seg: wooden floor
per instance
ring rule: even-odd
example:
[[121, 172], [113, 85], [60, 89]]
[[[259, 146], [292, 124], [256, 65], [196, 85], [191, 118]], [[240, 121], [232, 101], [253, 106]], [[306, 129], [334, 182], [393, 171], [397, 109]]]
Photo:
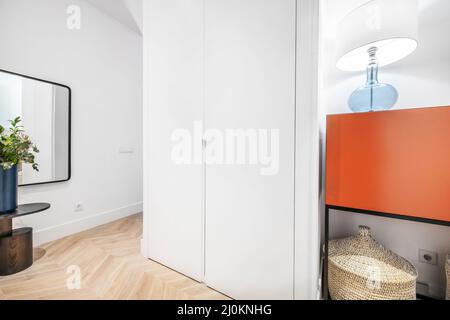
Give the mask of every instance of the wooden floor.
[[[161, 265], [143, 258], [140, 254], [140, 240], [142, 232], [142, 215], [136, 215], [41, 246], [47, 252], [44, 256], [37, 260], [31, 268], [21, 273], [7, 277], [0, 277], [0, 300], [26, 300], [37, 299], [60, 300], [99, 299], [167, 300], [208, 300], [227, 299], [226, 297], [180, 274]], [[81, 289], [68, 289], [67, 284], [71, 285], [76, 284], [73, 277], [77, 271], [78, 266], [81, 273]], [[35, 254], [35, 260], [39, 255], [39, 249]]]

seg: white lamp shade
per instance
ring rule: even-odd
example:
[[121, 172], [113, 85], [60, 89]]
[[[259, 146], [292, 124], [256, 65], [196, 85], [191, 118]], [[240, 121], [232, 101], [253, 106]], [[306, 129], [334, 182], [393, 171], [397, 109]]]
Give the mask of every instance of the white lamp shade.
[[402, 59], [414, 52], [418, 45], [418, 0], [372, 0], [354, 10], [343, 19], [339, 26], [338, 33], [338, 44], [339, 42], [337, 67], [344, 71], [358, 71], [366, 69], [369, 61], [368, 53], [368, 49], [372, 47], [378, 47], [377, 57], [379, 62], [379, 66], [385, 66]]

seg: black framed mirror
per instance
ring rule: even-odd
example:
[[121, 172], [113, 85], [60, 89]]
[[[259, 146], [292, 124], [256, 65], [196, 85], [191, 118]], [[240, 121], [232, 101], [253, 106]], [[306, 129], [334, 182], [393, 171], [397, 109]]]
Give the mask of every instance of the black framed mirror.
[[10, 120], [20, 117], [27, 134], [38, 147], [40, 152], [36, 155], [36, 161], [39, 165], [39, 172], [34, 171], [31, 167], [26, 165], [20, 166], [19, 173], [19, 186], [27, 186], [63, 182], [71, 180], [71, 90], [68, 86], [0, 69], [0, 124], [8, 129]]

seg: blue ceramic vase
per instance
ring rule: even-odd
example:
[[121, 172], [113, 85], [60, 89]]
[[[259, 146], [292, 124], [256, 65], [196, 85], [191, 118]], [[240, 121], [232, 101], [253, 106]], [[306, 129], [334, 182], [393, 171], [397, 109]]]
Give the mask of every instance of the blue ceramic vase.
[[18, 171], [17, 166], [15, 166], [7, 171], [0, 167], [0, 213], [8, 213], [12, 212], [16, 210], [18, 206]]

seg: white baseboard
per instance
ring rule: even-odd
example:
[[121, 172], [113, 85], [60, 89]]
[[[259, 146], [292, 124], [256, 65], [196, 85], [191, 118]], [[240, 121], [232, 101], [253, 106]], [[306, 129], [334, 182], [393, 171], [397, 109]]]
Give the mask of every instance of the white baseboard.
[[87, 230], [91, 229], [104, 224], [142, 212], [143, 210], [143, 203], [137, 203], [129, 206], [116, 209], [111, 211], [98, 214], [81, 219], [72, 221], [59, 225], [40, 230], [35, 231], [33, 241], [35, 247], [53, 241], [78, 233]]

